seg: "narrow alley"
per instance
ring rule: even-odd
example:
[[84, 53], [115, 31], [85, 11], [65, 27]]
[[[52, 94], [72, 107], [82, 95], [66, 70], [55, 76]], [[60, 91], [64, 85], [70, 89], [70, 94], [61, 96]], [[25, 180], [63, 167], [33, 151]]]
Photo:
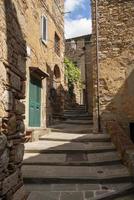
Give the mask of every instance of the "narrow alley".
[[[92, 117], [87, 114], [84, 106], [81, 106], [77, 109], [67, 110], [64, 114], [62, 121], [58, 121], [55, 125], [51, 127], [48, 134], [42, 137], [36, 142], [25, 144], [25, 153], [22, 171], [23, 171], [24, 181], [26, 190], [29, 195], [28, 200], [80, 200], [109, 199], [123, 195], [125, 200], [125, 194], [130, 194], [133, 190], [133, 186], [130, 175], [126, 167], [122, 164], [120, 156], [117, 152], [115, 147], [112, 143], [108, 134], [93, 134], [92, 125]], [[134, 198], [132, 194], [128, 199]]]
[[0, 0], [0, 200], [134, 200], [134, 0]]

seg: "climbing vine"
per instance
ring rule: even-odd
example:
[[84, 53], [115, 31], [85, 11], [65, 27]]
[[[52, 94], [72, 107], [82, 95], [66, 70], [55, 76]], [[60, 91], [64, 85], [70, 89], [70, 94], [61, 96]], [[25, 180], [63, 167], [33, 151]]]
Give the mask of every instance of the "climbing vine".
[[81, 73], [79, 68], [71, 61], [67, 58], [66, 57], [64, 61], [65, 65], [65, 76], [67, 77], [68, 81], [68, 86], [71, 87], [73, 86], [71, 85], [78, 84], [80, 87], [82, 82], [81, 79]]

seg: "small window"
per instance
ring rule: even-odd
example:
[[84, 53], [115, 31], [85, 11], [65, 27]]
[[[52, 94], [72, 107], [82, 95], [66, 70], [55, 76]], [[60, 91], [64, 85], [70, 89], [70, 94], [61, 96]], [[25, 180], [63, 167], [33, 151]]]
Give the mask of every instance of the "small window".
[[44, 16], [42, 16], [42, 21], [41, 25], [42, 37], [41, 35], [42, 41], [46, 43], [47, 41], [47, 18]]
[[57, 34], [56, 32], [55, 34], [55, 51], [58, 56], [60, 56], [60, 39], [58, 35]]
[[75, 50], [77, 49], [77, 45], [75, 40], [71, 40], [71, 48]]

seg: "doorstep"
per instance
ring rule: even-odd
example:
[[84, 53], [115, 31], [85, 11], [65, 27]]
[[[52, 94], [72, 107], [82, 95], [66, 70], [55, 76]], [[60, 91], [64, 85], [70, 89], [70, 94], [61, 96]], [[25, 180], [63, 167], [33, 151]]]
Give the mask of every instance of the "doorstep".
[[44, 135], [49, 133], [50, 132], [50, 128], [36, 127], [38, 128], [34, 127], [36, 128], [30, 128], [30, 127], [26, 129], [25, 143], [28, 142], [33, 142], [38, 141], [40, 137], [44, 136]]

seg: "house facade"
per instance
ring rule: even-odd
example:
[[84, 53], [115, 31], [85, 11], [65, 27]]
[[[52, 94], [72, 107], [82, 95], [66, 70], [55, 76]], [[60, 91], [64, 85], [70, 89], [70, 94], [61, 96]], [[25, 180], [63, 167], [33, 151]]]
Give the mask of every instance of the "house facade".
[[64, 0], [36, 0], [38, 1], [28, 0], [19, 1], [13, 0], [2, 0], [0, 3], [0, 11], [1, 15], [0, 26], [0, 102], [0, 175], [1, 182], [0, 191], [0, 198], [8, 200], [14, 199], [12, 200], [24, 199], [25, 195], [21, 170], [21, 166], [23, 158], [24, 150], [25, 132], [30, 132], [33, 138], [33, 140], [38, 139], [38, 135], [46, 129], [47, 125], [52, 123], [54, 114], [62, 112], [64, 102], [61, 93], [64, 88], [64, 69], [63, 65], [64, 53], [64, 35], [63, 31], [64, 25]]
[[[64, 66], [63, 68], [64, 55], [64, 1], [54, 1], [50, 0], [48, 1], [37, 1], [33, 7], [29, 6], [25, 12], [25, 16], [28, 20], [28, 24], [25, 24], [24, 31], [26, 32], [27, 50], [29, 54], [27, 60], [27, 81], [26, 98], [25, 102], [26, 106], [26, 118], [25, 122], [26, 124], [26, 128], [28, 132], [32, 130], [33, 134], [35, 137], [50, 124], [53, 123], [53, 114], [62, 113], [64, 101], [63, 103], [62, 91], [64, 88]], [[29, 29], [26, 29], [28, 25]], [[33, 35], [33, 37], [30, 36]]]

